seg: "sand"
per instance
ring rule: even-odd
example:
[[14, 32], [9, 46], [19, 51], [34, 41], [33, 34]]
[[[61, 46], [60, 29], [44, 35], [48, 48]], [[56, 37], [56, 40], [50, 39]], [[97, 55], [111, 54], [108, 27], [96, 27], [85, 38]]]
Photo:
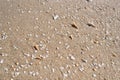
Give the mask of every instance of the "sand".
[[0, 0], [0, 80], [120, 80], [120, 0]]

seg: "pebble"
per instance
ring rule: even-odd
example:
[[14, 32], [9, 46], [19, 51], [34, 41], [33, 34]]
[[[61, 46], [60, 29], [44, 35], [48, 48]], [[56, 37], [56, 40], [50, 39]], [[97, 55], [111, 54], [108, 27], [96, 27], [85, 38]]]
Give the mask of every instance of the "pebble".
[[95, 68], [91, 69], [94, 71], [97, 71], [97, 69]]
[[39, 45], [35, 45], [34, 48], [35, 50], [39, 50]]
[[53, 74], [55, 71], [55, 69], [53, 67], [52, 70]]
[[12, 77], [10, 80], [14, 80]]
[[94, 40], [93, 43], [95, 44], [99, 44], [99, 41], [98, 40]]
[[57, 43], [62, 44], [62, 42], [60, 41]]
[[78, 29], [78, 28], [75, 22], [74, 21], [71, 25], [73, 28]]
[[68, 74], [67, 73], [63, 73], [63, 77], [68, 77]]
[[21, 73], [19, 72], [15, 72], [14, 75], [17, 76]]
[[72, 41], [73, 37], [71, 34], [69, 37]]
[[69, 54], [69, 57], [71, 60], [75, 60], [75, 57], [73, 55]]
[[18, 47], [15, 45], [13, 45], [13, 48], [16, 50], [18, 50]]
[[1, 65], [4, 61], [2, 58], [0, 61]]
[[1, 34], [1, 38], [4, 40], [8, 38], [6, 37], [8, 37], [6, 33], [5, 32]]
[[0, 51], [2, 48], [3, 47], [0, 47]]
[[117, 54], [116, 53], [112, 53], [113, 58], [114, 57], [117, 57]]
[[0, 53], [0, 56], [4, 56], [4, 57], [8, 56], [8, 54], [4, 53]]
[[56, 47], [56, 50], [59, 50], [59, 47]]
[[91, 23], [87, 23], [88, 26], [91, 27], [95, 28], [95, 25]]
[[79, 67], [79, 69], [81, 72], [85, 70], [84, 69], [83, 67]]
[[26, 53], [22, 54], [27, 57], [30, 57], [30, 54]]
[[53, 19], [55, 20], [59, 18], [59, 15], [53, 15]]
[[8, 68], [4, 68], [5, 72], [8, 72]]
[[88, 2], [92, 2], [94, 0], [85, 0]]
[[87, 63], [87, 60], [86, 59], [82, 59], [81, 58], [82, 62]]
[[94, 77], [98, 76], [96, 74], [92, 74], [93, 78]]
[[34, 59], [41, 60], [44, 58], [42, 57], [37, 57]]

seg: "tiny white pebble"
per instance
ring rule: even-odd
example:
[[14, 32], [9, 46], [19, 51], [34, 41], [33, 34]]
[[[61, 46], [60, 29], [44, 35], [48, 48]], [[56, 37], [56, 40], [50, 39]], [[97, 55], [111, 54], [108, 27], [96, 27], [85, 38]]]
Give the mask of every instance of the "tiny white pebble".
[[59, 45], [60, 44], [63, 42], [59, 41]]
[[69, 54], [69, 57], [71, 60], [75, 60], [75, 57], [73, 55]]
[[30, 9], [28, 12], [29, 13], [31, 13]]
[[35, 37], [38, 38], [38, 35], [36, 33]]
[[8, 72], [8, 68], [4, 68], [5, 72]]
[[81, 72], [84, 71], [84, 67], [82, 66], [80, 66], [79, 69]]
[[87, 63], [87, 60], [86, 59], [82, 59], [83, 62]]
[[1, 47], [0, 47], [1, 50], [3, 48]]
[[93, 77], [96, 77], [96, 74], [92, 74]]
[[38, 20], [38, 18], [34, 18], [37, 20]]
[[39, 72], [36, 72], [36, 75], [39, 75]]
[[59, 18], [59, 15], [53, 15], [53, 19], [55, 20]]
[[24, 74], [26, 74], [26, 71], [23, 71]]
[[1, 65], [4, 61], [2, 58], [0, 61]]
[[39, 51], [35, 50], [33, 51], [36, 53]]
[[15, 45], [13, 45], [13, 48], [17, 50], [18, 50], [18, 47]]
[[56, 47], [57, 50], [59, 50], [59, 47]]
[[36, 76], [35, 72], [33, 72], [32, 76]]
[[63, 73], [63, 77], [68, 77], [68, 74], [67, 73]]
[[11, 78], [10, 80], [15, 80]]
[[32, 75], [34, 73], [31, 71], [30, 70], [29, 75]]
[[16, 72], [15, 71], [14, 76], [18, 76], [20, 73], [21, 72]]
[[60, 67], [61, 72], [63, 69], [64, 71], [64, 67]]
[[4, 33], [6, 32], [2, 33], [1, 38], [2, 36], [3, 41], [4, 40], [8, 37], [6, 33]]
[[13, 29], [9, 28], [10, 31]]
[[42, 67], [45, 69], [47, 69], [47, 66]]
[[71, 46], [69, 45], [67, 45], [66, 48], [67, 49]]
[[21, 13], [22, 13], [26, 12], [22, 10]]
[[52, 70], [53, 74], [55, 71], [55, 69], [53, 67]]
[[24, 56], [29, 57], [30, 57], [30, 54], [24, 53]]

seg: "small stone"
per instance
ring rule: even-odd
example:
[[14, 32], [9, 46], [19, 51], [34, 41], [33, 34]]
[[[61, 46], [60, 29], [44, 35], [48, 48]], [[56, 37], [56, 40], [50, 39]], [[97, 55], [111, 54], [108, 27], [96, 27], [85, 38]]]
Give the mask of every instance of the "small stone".
[[69, 57], [71, 60], [75, 60], [75, 57], [73, 55], [69, 54]]
[[91, 70], [96, 71], [96, 69], [94, 68]]
[[56, 47], [56, 50], [59, 50], [59, 47]]
[[34, 48], [35, 50], [39, 50], [39, 45], [35, 45]]
[[68, 77], [68, 74], [67, 73], [63, 73], [63, 77]]
[[29, 75], [32, 75], [34, 73], [31, 71], [30, 70]]
[[96, 40], [92, 42], [94, 42], [94, 44], [99, 44], [99, 42], [100, 41]]
[[85, 70], [84, 69], [81, 65], [79, 68], [79, 69], [81, 72]]
[[0, 47], [0, 51], [2, 48], [3, 47]]
[[13, 45], [13, 48], [16, 50], [18, 50], [18, 47], [15, 45]]
[[12, 77], [10, 80], [14, 80]]
[[76, 63], [75, 66], [78, 67], [79, 65], [80, 64]]
[[38, 18], [35, 18], [35, 20], [38, 20]]
[[55, 71], [55, 69], [53, 67], [52, 70], [53, 74]]
[[85, 0], [88, 2], [92, 2], [94, 0]]
[[63, 65], [62, 67], [61, 65], [60, 70], [63, 71], [64, 69]]
[[96, 77], [96, 74], [92, 74], [93, 77]]
[[69, 37], [72, 41], [73, 38], [71, 34]]
[[36, 72], [36, 76], [39, 75], [39, 72]]
[[37, 57], [34, 59], [41, 60], [44, 58], [42, 57]]
[[53, 15], [53, 19], [55, 20], [59, 18], [59, 15]]
[[17, 62], [15, 62], [15, 65], [19, 65], [19, 63]]
[[1, 65], [4, 61], [2, 58], [0, 61]]
[[62, 44], [62, 42], [60, 41], [57, 43]]
[[112, 55], [113, 57], [117, 57], [116, 53], [112, 53]]
[[5, 72], [8, 72], [8, 68], [4, 68]]
[[75, 22], [74, 21], [71, 25], [73, 28], [78, 29], [78, 28]]
[[6, 33], [5, 32], [1, 34], [1, 38], [4, 40], [8, 37]]
[[16, 77], [21, 74], [19, 73], [21, 72], [14, 72], [14, 75], [12, 76]]
[[95, 28], [95, 25], [91, 23], [87, 23], [88, 26], [91, 27]]
[[87, 60], [83, 59], [82, 60], [81, 58], [82, 62], [87, 63]]

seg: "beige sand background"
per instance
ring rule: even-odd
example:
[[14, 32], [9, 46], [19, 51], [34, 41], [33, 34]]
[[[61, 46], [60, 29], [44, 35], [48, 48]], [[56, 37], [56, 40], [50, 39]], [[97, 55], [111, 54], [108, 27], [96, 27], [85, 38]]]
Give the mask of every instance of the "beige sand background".
[[120, 0], [0, 0], [0, 80], [120, 80]]

